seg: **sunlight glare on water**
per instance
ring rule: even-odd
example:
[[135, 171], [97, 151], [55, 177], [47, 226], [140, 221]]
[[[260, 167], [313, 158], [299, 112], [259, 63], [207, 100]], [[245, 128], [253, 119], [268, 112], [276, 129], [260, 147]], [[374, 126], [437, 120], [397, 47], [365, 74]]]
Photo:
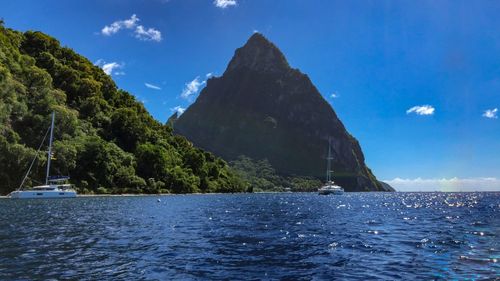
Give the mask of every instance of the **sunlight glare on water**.
[[97, 197], [62, 200], [0, 200], [0, 280], [67, 279], [90, 280], [101, 279], [154, 280], [177, 279], [333, 279], [474, 279], [498, 277], [500, 252], [500, 193], [347, 193], [341, 196], [321, 196], [304, 193], [274, 194], [190, 195], [127, 197]]

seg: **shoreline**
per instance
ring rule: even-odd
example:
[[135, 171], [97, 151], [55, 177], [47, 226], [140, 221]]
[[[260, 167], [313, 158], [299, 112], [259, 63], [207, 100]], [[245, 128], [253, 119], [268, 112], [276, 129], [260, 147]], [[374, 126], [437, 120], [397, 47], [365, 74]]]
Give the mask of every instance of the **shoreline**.
[[[288, 192], [266, 191], [256, 192], [249, 193], [245, 192], [239, 193], [192, 193], [178, 194], [172, 193], [150, 194], [78, 194], [76, 198], [82, 198], [89, 197], [87, 198], [96, 197], [144, 197], [163, 196], [186, 195], [214, 195], [237, 194], [284, 194], [307, 193], [316, 193], [314, 192]], [[499, 193], [500, 191], [439, 191], [413, 191], [409, 192], [407, 191], [403, 192], [399, 192], [388, 192], [391, 193], [474, 193], [478, 192], [483, 193]], [[385, 193], [383, 192], [346, 192], [349, 193]], [[9, 199], [10, 197], [6, 195], [0, 195], [0, 199]]]
[[[83, 197], [143, 197], [164, 196], [185, 195], [212, 195], [233, 194], [253, 194], [251, 193], [187, 193], [183, 194], [167, 193], [162, 193], [160, 194], [77, 194], [76, 198]], [[10, 198], [9, 196], [5, 195], [0, 195], [0, 199], [6, 199]], [[268, 193], [266, 192], [261, 192], [264, 193]]]

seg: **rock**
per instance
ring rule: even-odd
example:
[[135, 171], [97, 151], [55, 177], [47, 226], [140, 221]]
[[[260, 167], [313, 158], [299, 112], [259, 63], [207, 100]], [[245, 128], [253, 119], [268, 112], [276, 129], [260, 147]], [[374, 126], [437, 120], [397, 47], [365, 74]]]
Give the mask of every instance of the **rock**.
[[392, 188], [379, 182], [365, 164], [364, 156], [357, 140], [348, 133], [330, 105], [321, 95], [307, 76], [296, 69], [291, 68], [280, 50], [259, 33], [254, 33], [243, 47], [237, 49], [222, 77], [211, 77], [197, 99], [182, 115], [170, 119], [175, 122], [174, 131], [185, 136], [195, 144], [229, 161], [243, 155], [256, 159], [268, 159], [279, 174], [287, 176], [306, 176], [324, 179], [326, 171], [326, 161], [328, 138], [332, 137], [334, 179], [347, 191], [384, 191]]

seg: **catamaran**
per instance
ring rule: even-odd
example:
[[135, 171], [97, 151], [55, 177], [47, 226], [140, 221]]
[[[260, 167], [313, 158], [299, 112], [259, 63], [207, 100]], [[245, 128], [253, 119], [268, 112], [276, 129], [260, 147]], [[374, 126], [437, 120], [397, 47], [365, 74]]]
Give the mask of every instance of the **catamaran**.
[[327, 166], [326, 179], [326, 183], [322, 187], [318, 189], [318, 193], [321, 195], [327, 195], [331, 194], [340, 195], [344, 193], [344, 189], [340, 186], [335, 184], [331, 177], [332, 172], [331, 165], [332, 156], [331, 151], [331, 140], [329, 137], [328, 148]]
[[[50, 171], [52, 152], [53, 132], [54, 128], [55, 112], [52, 113], [51, 127], [47, 131], [29, 168], [18, 189], [9, 194], [10, 198], [26, 199], [41, 198], [69, 198], [76, 197], [77, 193], [70, 184], [65, 183], [70, 179], [66, 176], [50, 176]], [[45, 185], [35, 186], [31, 188], [23, 189], [23, 185], [27, 178], [42, 146], [50, 129], [50, 134], [47, 161], [47, 168], [46, 172]]]

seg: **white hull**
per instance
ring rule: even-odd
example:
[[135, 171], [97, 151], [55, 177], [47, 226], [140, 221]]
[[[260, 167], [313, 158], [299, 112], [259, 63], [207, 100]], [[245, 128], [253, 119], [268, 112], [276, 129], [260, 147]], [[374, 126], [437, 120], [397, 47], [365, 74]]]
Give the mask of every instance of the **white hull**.
[[17, 190], [10, 193], [8, 197], [15, 199], [20, 199], [53, 198], [73, 198], [77, 196], [76, 191], [69, 186], [71, 185], [47, 185], [45, 186], [38, 186], [31, 189], [25, 190]]
[[25, 199], [46, 198], [75, 198], [77, 195], [75, 191], [67, 191], [69, 190], [63, 191], [34, 191], [30, 190], [24, 191], [25, 190], [21, 191], [15, 191], [11, 193], [10, 193], [9, 197], [15, 199]]
[[329, 186], [324, 186], [318, 189], [318, 193], [321, 195], [327, 195], [332, 194], [337, 195], [341, 195], [344, 193], [344, 189], [341, 187], [336, 185], [332, 186], [331, 185]]
[[318, 191], [319, 195], [331, 195], [329, 194], [337, 195], [341, 195], [345, 192], [344, 191], [332, 190], [320, 190]]

